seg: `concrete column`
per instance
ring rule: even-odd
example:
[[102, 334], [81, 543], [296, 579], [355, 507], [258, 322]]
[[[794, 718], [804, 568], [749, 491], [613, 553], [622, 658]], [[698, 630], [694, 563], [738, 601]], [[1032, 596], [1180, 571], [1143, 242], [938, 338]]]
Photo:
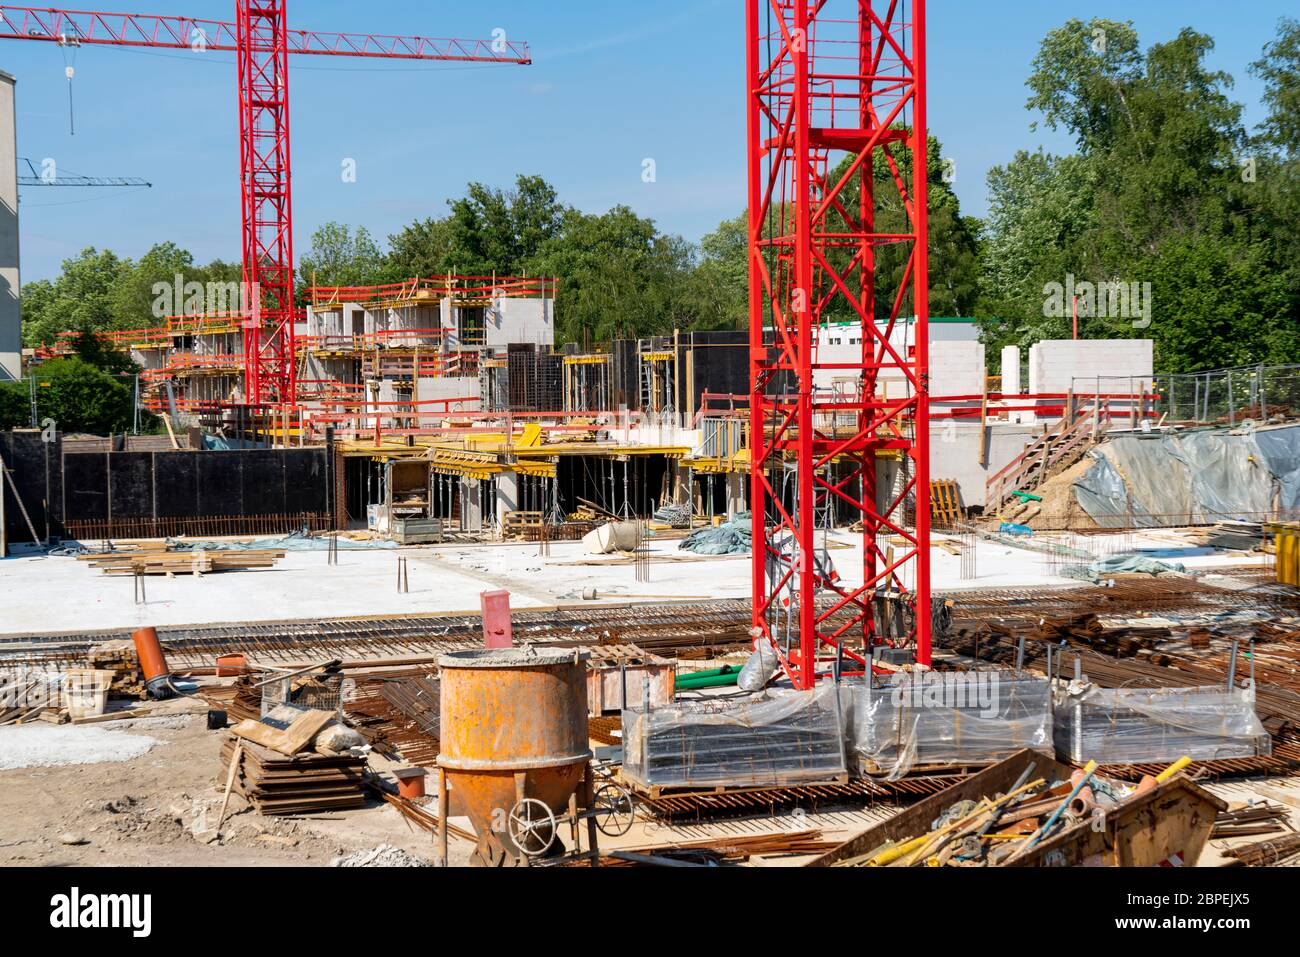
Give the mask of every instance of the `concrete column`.
[[480, 480], [462, 476], [459, 483], [463, 503], [462, 518], [462, 530], [474, 532], [482, 531], [483, 519], [480, 495]]
[[1002, 390], [1003, 394], [1012, 395], [1021, 393], [1021, 363], [1019, 347], [1013, 345], [1004, 347], [1001, 354], [1001, 366]]
[[746, 481], [748, 477], [745, 473], [726, 473], [727, 514], [729, 518], [739, 512], [745, 511], [747, 507], [746, 498]]
[[[883, 514], [884, 510], [891, 504], [897, 493], [895, 487], [899, 481], [900, 463], [894, 459], [882, 458], [876, 458], [876, 505], [878, 514]], [[935, 437], [932, 432], [932, 444]]]
[[511, 511], [518, 510], [520, 489], [518, 473], [510, 472], [504, 472], [496, 476], [496, 511], [498, 530], [502, 529], [506, 513]]
[[678, 459], [669, 459], [667, 463], [668, 477], [667, 485], [668, 491], [668, 499], [661, 504], [678, 503], [684, 504], [691, 501], [691, 491], [686, 482], [686, 470], [682, 469]]
[[16, 92], [16, 78], [0, 71], [0, 135], [5, 141], [0, 150], [0, 380], [21, 378], [21, 363], [20, 258], [15, 104]]

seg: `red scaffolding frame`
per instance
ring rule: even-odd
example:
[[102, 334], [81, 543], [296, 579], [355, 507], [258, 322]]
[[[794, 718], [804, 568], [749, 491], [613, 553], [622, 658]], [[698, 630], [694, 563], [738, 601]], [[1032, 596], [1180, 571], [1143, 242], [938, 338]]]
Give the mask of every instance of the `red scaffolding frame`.
[[[747, 0], [747, 57], [753, 553], [753, 615], [755, 642], [770, 642], [796, 688], [808, 688], [837, 666], [843, 676], [867, 671], [872, 648], [887, 639], [877, 631], [876, 597], [899, 598], [908, 606], [906, 644], [914, 644], [917, 662], [930, 663], [927, 146], [924, 0]], [[843, 580], [816, 541], [817, 512], [837, 502], [859, 516], [863, 526], [862, 583]], [[819, 362], [816, 328], [835, 314], [856, 318], [862, 329], [860, 362]], [[886, 233], [877, 230], [878, 180], [904, 212], [907, 228]], [[900, 281], [876, 269], [881, 247], [905, 243], [906, 255]], [[892, 456], [908, 466], [888, 489], [878, 482], [878, 463]], [[856, 381], [856, 390], [818, 391], [818, 373]], [[880, 380], [886, 371], [904, 381], [900, 395], [891, 395]], [[901, 555], [882, 539], [902, 540]]]

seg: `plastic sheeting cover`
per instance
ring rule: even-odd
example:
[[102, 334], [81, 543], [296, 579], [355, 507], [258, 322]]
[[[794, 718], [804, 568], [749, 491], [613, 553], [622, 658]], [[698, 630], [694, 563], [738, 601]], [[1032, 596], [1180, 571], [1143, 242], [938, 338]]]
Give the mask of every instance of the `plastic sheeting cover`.
[[1200, 524], [1246, 516], [1262, 517], [1278, 510], [1286, 512], [1300, 509], [1300, 426], [1237, 432], [1219, 430], [1145, 436], [1120, 434], [1093, 451], [1094, 464], [1073, 486], [1080, 505], [1101, 527], [1153, 527], [1174, 521]]
[[[169, 540], [168, 544], [176, 551], [234, 551], [243, 550], [262, 551], [327, 551], [331, 545], [328, 537], [312, 537], [297, 532], [283, 537], [259, 539], [250, 541], [211, 541]], [[394, 541], [377, 539], [359, 541], [338, 537], [337, 546], [338, 551], [349, 550], [395, 549], [400, 546]]]
[[703, 555], [747, 554], [751, 548], [752, 527], [749, 521], [737, 519], [736, 521], [724, 523], [716, 527], [703, 528], [693, 531], [680, 543], [679, 548]]
[[649, 710], [627, 709], [622, 716], [624, 775], [642, 787], [782, 786], [835, 779], [846, 772], [843, 727], [836, 685], [826, 684], [805, 692], [770, 692], [754, 698], [710, 700]]
[[897, 675], [890, 683], [870, 688], [861, 683], [853, 687], [851, 747], [868, 772], [896, 780], [917, 766], [992, 763], [1025, 748], [1053, 753], [1052, 702], [1050, 683], [1045, 679], [1017, 678], [995, 672], [927, 673]]
[[1171, 563], [1139, 555], [1128, 554], [1113, 556], [1087, 564], [1065, 566], [1061, 571], [1062, 577], [1097, 582], [1106, 576], [1122, 573], [1138, 573], [1156, 576], [1163, 574], [1186, 574], [1187, 568], [1180, 563]]
[[1103, 765], [1170, 763], [1185, 755], [1199, 761], [1254, 757], [1271, 753], [1271, 741], [1255, 712], [1253, 692], [1215, 688], [1155, 689], [1071, 687], [1058, 696], [1055, 711], [1055, 742], [1060, 757], [1076, 762], [1094, 760]]

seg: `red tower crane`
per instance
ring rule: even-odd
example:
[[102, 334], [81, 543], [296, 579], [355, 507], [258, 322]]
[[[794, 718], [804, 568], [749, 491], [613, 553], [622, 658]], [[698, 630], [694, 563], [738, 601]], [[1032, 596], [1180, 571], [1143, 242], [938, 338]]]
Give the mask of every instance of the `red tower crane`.
[[285, 0], [235, 0], [235, 23], [179, 17], [30, 8], [0, 5], [0, 39], [40, 40], [65, 45], [110, 45], [237, 53], [242, 207], [242, 255], [244, 288], [253, 291], [243, 317], [246, 402], [252, 406], [292, 407], [296, 400], [293, 261], [288, 56], [303, 55], [526, 64], [531, 63], [527, 44], [500, 36], [492, 40], [431, 39], [426, 37], [327, 33], [288, 29]]
[[[837, 666], [844, 675], [871, 668], [871, 648], [882, 643], [914, 646], [918, 663], [930, 662], [927, 139], [924, 0], [747, 0], [747, 50], [753, 556], [753, 618], [756, 642], [770, 642], [794, 686], [807, 689]], [[817, 542], [817, 515], [835, 504], [862, 520], [862, 584], [845, 582]], [[900, 610], [904, 634], [881, 634], [876, 605]], [[827, 327], [833, 317], [849, 321], [835, 333], [858, 351], [834, 355]], [[887, 198], [903, 225], [877, 226]], [[896, 471], [888, 487], [877, 478]]]

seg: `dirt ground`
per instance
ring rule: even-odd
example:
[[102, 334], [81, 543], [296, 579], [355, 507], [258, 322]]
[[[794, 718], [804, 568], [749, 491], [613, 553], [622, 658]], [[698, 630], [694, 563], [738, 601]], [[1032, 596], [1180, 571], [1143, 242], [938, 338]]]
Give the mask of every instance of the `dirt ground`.
[[[328, 866], [333, 858], [389, 844], [432, 864], [436, 852], [431, 835], [410, 826], [396, 810], [384, 804], [307, 819], [266, 818], [247, 808], [235, 795], [220, 840], [213, 829], [220, 811], [224, 781], [218, 783], [220, 748], [225, 732], [207, 730], [203, 717], [188, 716], [113, 723], [112, 728], [152, 737], [161, 743], [145, 754], [130, 761], [0, 771], [0, 866]], [[452, 866], [467, 863], [472, 846], [452, 837], [450, 851]], [[384, 767], [383, 759], [374, 759], [371, 767]]]

